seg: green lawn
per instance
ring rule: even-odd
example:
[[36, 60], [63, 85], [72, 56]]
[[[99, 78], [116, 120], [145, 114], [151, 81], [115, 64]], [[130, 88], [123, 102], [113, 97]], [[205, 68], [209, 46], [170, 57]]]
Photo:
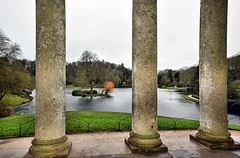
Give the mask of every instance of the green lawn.
[[2, 103], [7, 106], [12, 106], [17, 105], [30, 101], [29, 99], [23, 98], [22, 98], [19, 96], [18, 95], [6, 94], [1, 101], [1, 103]]
[[[98, 112], [74, 111], [66, 112], [66, 134], [75, 133], [89, 132], [110, 131], [131, 131], [131, 114], [127, 113], [107, 112]], [[0, 137], [9, 137], [26, 136], [30, 136], [34, 135], [35, 119], [35, 114], [26, 114], [24, 115], [20, 115], [8, 117], [0, 119]], [[193, 120], [175, 118], [165, 117], [158, 117], [158, 129], [161, 130], [184, 129], [197, 129], [199, 126], [199, 121]], [[240, 130], [240, 126], [230, 125], [229, 124], [229, 128], [232, 129]]]

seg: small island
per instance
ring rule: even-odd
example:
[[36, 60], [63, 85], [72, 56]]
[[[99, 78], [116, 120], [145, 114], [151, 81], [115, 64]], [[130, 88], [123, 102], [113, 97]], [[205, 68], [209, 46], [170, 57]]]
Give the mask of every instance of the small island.
[[92, 87], [90, 90], [84, 90], [80, 89], [74, 90], [72, 92], [72, 96], [78, 96], [87, 97], [91, 97], [104, 96], [108, 97], [110, 96], [109, 92], [112, 92], [114, 87], [114, 85], [112, 81], [109, 81], [104, 83], [104, 89], [100, 92], [102, 93], [98, 93], [98, 91], [93, 89]]
[[83, 97], [92, 96], [96, 97], [97, 96], [105, 96], [105, 94], [98, 93], [98, 91], [97, 90], [93, 90], [93, 94], [91, 94], [91, 90], [86, 90], [76, 89], [78, 90], [73, 90], [72, 92], [72, 96], [82, 96]]

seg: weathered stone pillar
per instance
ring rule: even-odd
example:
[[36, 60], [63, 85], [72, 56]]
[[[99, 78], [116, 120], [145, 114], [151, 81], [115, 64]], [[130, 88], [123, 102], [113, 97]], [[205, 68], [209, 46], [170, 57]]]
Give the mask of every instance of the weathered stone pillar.
[[[227, 0], [201, 0], [200, 35], [200, 55], [199, 59], [200, 77], [200, 127], [196, 136], [197, 137], [192, 136], [191, 138], [195, 139], [200, 142], [208, 146], [213, 149], [229, 148], [229, 144], [233, 144], [233, 140], [230, 136], [230, 134], [228, 131], [227, 108], [227, 60], [226, 56], [227, 46]], [[215, 143], [215, 145], [211, 146], [210, 143]]]
[[67, 141], [67, 137], [65, 134], [65, 66], [66, 59], [65, 58], [66, 51], [65, 26], [65, 0], [36, 0], [36, 109], [35, 138], [32, 142], [29, 152], [33, 157], [45, 156], [48, 157], [66, 157], [70, 148], [71, 143]]
[[[154, 151], [159, 151], [162, 144], [160, 137], [157, 131], [158, 127], [157, 122], [157, 0], [133, 0], [132, 39], [132, 76], [133, 80], [132, 87], [133, 85], [132, 94], [132, 130], [129, 137], [126, 141], [130, 148], [133, 152]], [[164, 149], [166, 152], [167, 148], [165, 145]]]

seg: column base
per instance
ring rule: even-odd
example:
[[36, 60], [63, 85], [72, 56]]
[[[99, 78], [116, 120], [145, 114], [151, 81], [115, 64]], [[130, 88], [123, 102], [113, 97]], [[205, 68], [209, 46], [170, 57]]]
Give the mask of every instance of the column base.
[[56, 158], [67, 158], [72, 145], [73, 144], [66, 139], [68, 139], [67, 136], [60, 137], [62, 138], [51, 140], [39, 140], [35, 139], [32, 141], [32, 145], [29, 150], [29, 152], [23, 157], [26, 158], [33, 158], [31, 157], [38, 158], [49, 158], [47, 157]]
[[164, 145], [159, 137], [161, 136], [157, 133], [153, 135], [140, 135], [133, 132], [130, 132], [130, 137], [127, 139], [125, 139], [125, 142], [128, 146], [132, 152], [133, 153], [145, 153], [160, 152], [164, 152], [168, 151], [168, 149], [166, 145]]
[[190, 137], [190, 139], [195, 141], [209, 148], [214, 150], [221, 149], [240, 149], [240, 143], [234, 141], [224, 142], [212, 142], [205, 140], [202, 139], [196, 136], [196, 134], [191, 134]]
[[126, 138], [125, 137], [125, 142], [128, 146], [132, 153], [147, 153], [162, 152], [166, 152], [168, 151], [168, 147], [164, 144], [162, 143], [160, 146], [149, 148], [146, 147], [146, 148], [137, 147], [130, 144]]

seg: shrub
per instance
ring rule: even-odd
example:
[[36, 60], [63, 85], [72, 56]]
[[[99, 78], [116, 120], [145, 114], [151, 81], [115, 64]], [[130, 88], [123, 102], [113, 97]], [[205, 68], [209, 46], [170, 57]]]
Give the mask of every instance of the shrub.
[[166, 89], [167, 87], [171, 87], [171, 83], [170, 80], [167, 80], [165, 85]]
[[[88, 95], [91, 94], [91, 90], [84, 90], [83, 93], [88, 94]], [[98, 94], [97, 90], [93, 90], [93, 94]]]
[[29, 100], [32, 101], [33, 99], [33, 97], [31, 96], [29, 96]]
[[175, 86], [180, 87], [180, 83], [178, 81]]
[[24, 92], [29, 96], [31, 93], [32, 95], [32, 92], [25, 89], [22, 89], [22, 92]]
[[[91, 90], [82, 90], [84, 91], [78, 90], [73, 90], [72, 93], [73, 96], [81, 96], [86, 97], [86, 96], [91, 94]], [[93, 94], [98, 94], [97, 90], [93, 90]]]
[[73, 90], [72, 93], [73, 96], [81, 96], [82, 95], [82, 91], [80, 90]]
[[20, 97], [23, 98], [28, 98], [28, 94], [27, 93], [22, 91], [20, 94]]
[[238, 97], [238, 93], [236, 89], [231, 86], [228, 86], [227, 91], [227, 95], [228, 99], [237, 99]]
[[193, 89], [193, 93], [199, 95], [199, 88], [195, 87]]
[[11, 115], [11, 110], [4, 105], [5, 104], [0, 103], [0, 118], [7, 117]]
[[110, 92], [112, 92], [114, 88], [114, 83], [112, 81], [108, 81], [104, 83], [104, 88], [107, 93]]
[[188, 87], [187, 89], [187, 93], [188, 92], [192, 93], [194, 88], [192, 87]]
[[236, 89], [240, 89], [240, 80], [236, 80], [232, 82], [231, 85]]
[[123, 86], [119, 86], [119, 88], [132, 88], [132, 85], [121, 85]]
[[84, 90], [83, 93], [88, 94], [92, 93], [91, 92], [91, 90]]

